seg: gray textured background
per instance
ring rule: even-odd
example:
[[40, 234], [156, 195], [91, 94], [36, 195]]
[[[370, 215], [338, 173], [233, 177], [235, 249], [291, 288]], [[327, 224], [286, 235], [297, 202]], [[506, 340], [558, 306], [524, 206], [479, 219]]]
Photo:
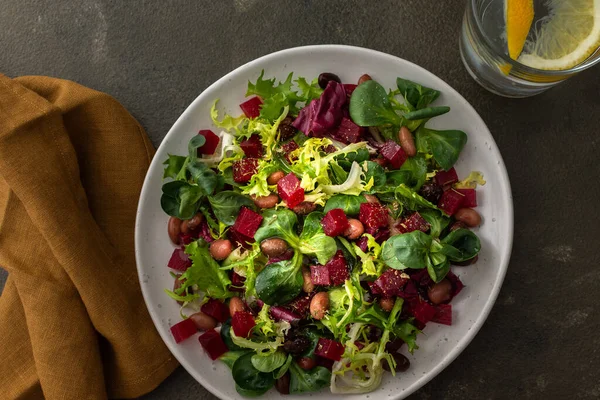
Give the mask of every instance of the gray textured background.
[[[3, 0], [0, 9], [0, 71], [10, 76], [37, 74], [70, 79], [115, 96], [143, 125], [157, 146], [167, 131], [188, 104], [211, 83], [234, 68], [257, 57], [281, 49], [307, 44], [338, 43], [368, 47], [402, 57], [430, 70], [458, 90], [478, 111], [492, 131], [505, 160], [514, 192], [515, 228], [513, 255], [506, 280], [497, 303], [482, 330], [459, 358], [410, 399], [596, 399], [600, 397], [600, 309], [598, 305], [600, 278], [598, 201], [600, 193], [598, 158], [600, 110], [600, 67], [594, 68], [533, 99], [510, 100], [487, 93], [469, 77], [460, 60], [457, 41], [464, 5], [461, 1], [420, 0], [416, 1], [269, 1], [249, 0], [183, 1], [83, 1]], [[146, 399], [210, 399], [214, 398], [180, 368]], [[0, 271], [0, 287], [5, 277]]]

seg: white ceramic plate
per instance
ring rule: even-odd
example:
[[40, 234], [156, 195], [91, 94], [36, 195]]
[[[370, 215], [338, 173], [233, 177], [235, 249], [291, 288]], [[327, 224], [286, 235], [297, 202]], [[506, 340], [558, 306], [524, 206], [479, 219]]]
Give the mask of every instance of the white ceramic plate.
[[[395, 377], [387, 373], [379, 390], [367, 395], [347, 396], [355, 398], [365, 396], [372, 399], [402, 399], [421, 387], [452, 362], [469, 343], [485, 321], [498, 295], [509, 261], [513, 235], [513, 209], [510, 185], [502, 158], [490, 133], [483, 121], [466, 100], [446, 83], [421, 67], [394, 56], [362, 48], [333, 45], [294, 48], [267, 55], [240, 67], [217, 81], [197, 97], [171, 128], [159, 148], [147, 174], [139, 202], [135, 234], [136, 256], [141, 287], [149, 311], [158, 331], [171, 352], [194, 378], [214, 394], [223, 399], [235, 399], [242, 398], [235, 390], [230, 370], [221, 362], [212, 362], [204, 352], [195, 337], [177, 345], [173, 339], [168, 328], [180, 320], [179, 306], [164, 293], [164, 288], [171, 288], [173, 281], [166, 266], [173, 249], [167, 234], [167, 218], [160, 206], [163, 165], [168, 154], [186, 154], [188, 141], [199, 129], [212, 128], [209, 109], [215, 99], [219, 97], [221, 109], [236, 115], [240, 113], [239, 104], [243, 101], [248, 81], [255, 80], [264, 68], [266, 77], [274, 76], [282, 80], [290, 73], [311, 79], [326, 71], [338, 74], [343, 82], [355, 82], [363, 73], [368, 73], [386, 88], [394, 88], [397, 75], [442, 91], [435, 104], [451, 106], [450, 112], [431, 121], [428, 126], [439, 129], [459, 129], [468, 133], [468, 142], [456, 166], [459, 176], [466, 176], [472, 169], [484, 172], [487, 184], [478, 190], [478, 210], [485, 221], [476, 232], [483, 243], [478, 263], [469, 267], [454, 267], [455, 271], [467, 287], [452, 301], [454, 323], [451, 327], [430, 323], [418, 339], [419, 349], [412, 355], [407, 354], [411, 362], [410, 370]], [[316, 399], [330, 399], [333, 395], [327, 390], [311, 395]], [[269, 399], [281, 398], [274, 388], [263, 397]]]

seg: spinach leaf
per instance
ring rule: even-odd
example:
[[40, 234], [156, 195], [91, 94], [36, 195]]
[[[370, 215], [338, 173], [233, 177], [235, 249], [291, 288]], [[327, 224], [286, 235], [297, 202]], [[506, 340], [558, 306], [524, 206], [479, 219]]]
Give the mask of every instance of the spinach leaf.
[[305, 219], [302, 232], [299, 239], [300, 239], [298, 249], [302, 254], [316, 256], [320, 264], [324, 264], [333, 257], [337, 249], [335, 239], [326, 235], [323, 230], [321, 223], [324, 214], [316, 211], [309, 214]]
[[172, 155], [168, 154], [168, 159], [162, 164], [165, 165], [163, 176], [163, 179], [168, 178], [176, 179], [177, 176], [181, 170], [184, 166], [187, 158], [183, 156]]
[[470, 260], [478, 254], [481, 249], [480, 241], [476, 234], [467, 229], [458, 229], [451, 232], [445, 237], [441, 241], [442, 244], [451, 246], [456, 249], [458, 253], [453, 252], [447, 255], [451, 261], [460, 262]]
[[420, 120], [429, 119], [437, 116], [442, 115], [450, 111], [450, 107], [444, 106], [439, 106], [437, 107], [430, 107], [424, 108], [409, 112], [403, 115], [404, 119], [411, 121], [416, 121]]
[[290, 394], [296, 394], [317, 391], [329, 385], [331, 377], [331, 372], [324, 367], [319, 366], [307, 371], [299, 367], [297, 363], [292, 363], [290, 366]]
[[222, 355], [219, 359], [220, 360], [226, 364], [230, 369], [233, 368], [233, 365], [237, 359], [246, 354], [250, 352], [247, 350], [239, 350], [237, 351], [229, 351]]
[[438, 238], [441, 234], [444, 229], [449, 225], [450, 219], [446, 217], [440, 212], [436, 210], [430, 209], [420, 210], [419, 212], [422, 217], [430, 224], [430, 235], [434, 238]]
[[223, 341], [227, 347], [230, 351], [230, 352], [235, 351], [242, 350], [242, 348], [236, 345], [231, 338], [231, 319], [226, 320], [228, 321], [222, 323], [220, 333], [220, 335]]
[[428, 208], [438, 210], [437, 206], [430, 202], [408, 187], [404, 184], [400, 184], [395, 191], [396, 198], [403, 204], [408, 208], [412, 210], [417, 210], [423, 208]]
[[427, 259], [432, 241], [432, 238], [428, 235], [419, 230], [394, 236], [393, 236], [383, 244], [381, 256], [385, 263], [392, 268], [402, 270], [407, 268], [416, 269], [427, 268]]
[[200, 161], [191, 162], [191, 161], [187, 163], [187, 170], [190, 172], [192, 181], [202, 188], [205, 195], [209, 195], [221, 189], [224, 183], [224, 178], [211, 169], [204, 163]]
[[299, 355], [299, 357], [310, 357], [310, 358], [314, 357], [314, 352], [320, 338], [323, 337], [317, 330], [308, 328], [300, 333], [310, 340], [310, 344], [306, 350]]
[[355, 195], [337, 194], [328, 199], [324, 209], [324, 213], [326, 213], [333, 209], [339, 208], [343, 210], [346, 215], [358, 215], [360, 210], [360, 204], [367, 202], [366, 198], [362, 195], [354, 196]]
[[233, 365], [232, 370], [232, 375], [237, 387], [241, 388], [243, 392], [242, 394], [250, 392], [254, 395], [259, 395], [264, 393], [270, 389], [274, 384], [275, 380], [272, 375], [273, 374], [261, 372], [254, 367], [252, 363], [253, 353], [247, 353], [236, 360]]
[[439, 97], [440, 93], [439, 91], [425, 87], [415, 82], [397, 77], [396, 82], [399, 90], [406, 101], [413, 109], [422, 109], [434, 101]]
[[218, 220], [228, 226], [232, 226], [233, 225], [242, 206], [245, 206], [252, 209], [254, 205], [253, 201], [248, 197], [233, 191], [222, 191], [213, 196], [209, 196], [208, 199], [212, 207], [213, 212]]
[[364, 148], [360, 148], [355, 151], [338, 155], [334, 159], [344, 170], [349, 171], [351, 167], [353, 162], [361, 163], [370, 159], [370, 155], [368, 149]]
[[362, 164], [365, 175], [365, 182], [368, 184], [372, 177], [373, 181], [373, 191], [377, 192], [376, 191], [381, 188], [384, 187], [387, 181], [387, 177], [385, 171], [383, 167], [377, 163], [372, 161], [367, 161]]
[[444, 251], [444, 247], [448, 248], [452, 246], [440, 244], [437, 240], [433, 240], [430, 248], [430, 252], [427, 261], [427, 270], [430, 277], [433, 281], [437, 283], [441, 281], [446, 276], [450, 269], [450, 263]]
[[198, 135], [192, 137], [188, 143], [188, 148], [189, 158], [192, 160], [196, 160], [198, 157], [198, 149], [200, 149], [206, 142], [206, 138], [202, 135], [198, 134]]
[[303, 282], [303, 278], [300, 269], [302, 262], [302, 256], [297, 251], [291, 260], [285, 260], [267, 265], [263, 270], [258, 273], [255, 284], [255, 288], [257, 296], [268, 305], [275, 305], [287, 303], [297, 297], [302, 290]]
[[277, 372], [273, 372], [274, 379], [278, 379], [285, 375], [287, 371], [288, 371], [290, 366], [293, 361], [293, 359], [292, 354], [288, 355], [286, 360], [284, 364], [281, 366]]
[[392, 188], [392, 191], [398, 186], [402, 184], [410, 185], [412, 177], [411, 171], [406, 170], [394, 170], [386, 172], [386, 179], [387, 185], [386, 189]]
[[463, 148], [467, 141], [467, 136], [463, 131], [455, 130], [450, 130], [438, 131], [420, 126], [415, 133], [416, 144], [419, 152], [432, 153], [435, 160], [444, 170], [449, 170], [456, 162]]
[[360, 84], [354, 91], [351, 97], [349, 109], [352, 120], [359, 126], [377, 126], [389, 124], [400, 126], [402, 119], [393, 109], [385, 89], [378, 83], [374, 79]]
[[294, 247], [298, 247], [298, 239], [294, 228], [297, 223], [297, 217], [295, 213], [288, 209], [275, 210], [273, 209], [269, 209], [262, 212], [263, 220], [261, 225], [255, 234], [254, 239], [258, 242], [271, 237], [278, 237], [287, 241], [290, 246]]
[[407, 182], [398, 182], [401, 183], [406, 183], [406, 185], [415, 191], [418, 191], [425, 182], [427, 175], [427, 162], [424, 156], [419, 154], [413, 157], [408, 158], [402, 165], [399, 171], [407, 176]]
[[328, 171], [331, 179], [334, 184], [341, 184], [345, 182], [348, 178], [349, 173], [336, 162], [331, 162], [329, 165], [329, 171]]
[[254, 354], [251, 358], [252, 365], [259, 371], [267, 373], [272, 372], [281, 367], [286, 361], [288, 357], [287, 354], [282, 351], [276, 351], [276, 352], [265, 354], [267, 355], [259, 354]]
[[178, 180], [166, 183], [162, 186], [161, 207], [168, 215], [183, 219], [189, 219], [193, 217], [197, 211], [199, 204], [198, 204], [205, 194], [202, 188], [198, 186], [190, 184], [186, 182]]

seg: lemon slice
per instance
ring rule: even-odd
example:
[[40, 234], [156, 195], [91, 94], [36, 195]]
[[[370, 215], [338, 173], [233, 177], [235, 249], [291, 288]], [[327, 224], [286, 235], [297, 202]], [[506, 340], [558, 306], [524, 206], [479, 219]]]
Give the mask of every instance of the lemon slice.
[[534, 68], [546, 70], [563, 70], [571, 68], [587, 59], [600, 45], [600, 0], [549, 0], [547, 4], [550, 11], [548, 16], [540, 21], [540, 26], [533, 33], [533, 39], [526, 42], [524, 51], [518, 59], [519, 62]]
[[505, 0], [505, 7], [506, 32], [509, 55], [512, 59], [517, 60], [523, 49], [534, 17], [534, 9], [532, 0]]

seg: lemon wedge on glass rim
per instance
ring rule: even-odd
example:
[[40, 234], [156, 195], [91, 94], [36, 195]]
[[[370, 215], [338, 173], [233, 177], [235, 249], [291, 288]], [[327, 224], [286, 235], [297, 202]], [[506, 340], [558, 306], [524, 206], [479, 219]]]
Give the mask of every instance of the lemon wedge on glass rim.
[[[506, 0], [507, 34], [507, 39], [509, 46], [509, 55], [521, 63], [534, 68], [545, 70], [565, 70], [573, 67], [584, 61], [600, 47], [600, 0], [548, 0], [546, 4], [549, 10], [548, 16], [537, 22], [531, 35], [523, 39], [523, 33], [526, 29], [526, 21], [530, 16], [533, 21], [533, 5], [531, 0]], [[524, 41], [522, 51], [518, 47], [520, 39]], [[513, 31], [510, 30], [510, 17], [513, 18]], [[511, 14], [511, 4], [518, 9]], [[514, 23], [514, 15], [521, 17]], [[512, 50], [516, 53], [511, 52], [511, 40], [513, 40]]]

